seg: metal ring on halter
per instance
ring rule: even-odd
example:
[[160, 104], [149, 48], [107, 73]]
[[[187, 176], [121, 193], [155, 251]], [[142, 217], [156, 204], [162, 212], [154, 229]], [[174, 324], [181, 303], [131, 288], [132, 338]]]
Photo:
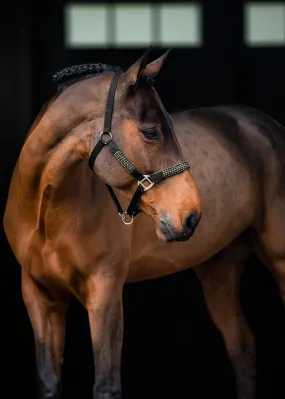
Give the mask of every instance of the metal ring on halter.
[[[126, 225], [130, 225], [132, 224], [134, 219], [133, 215], [128, 215], [128, 213], [126, 212], [124, 212], [121, 214], [120, 215], [124, 224]], [[130, 216], [131, 219], [128, 223], [126, 220], [127, 215]]]
[[[100, 134], [100, 138], [101, 142], [105, 144], [106, 145], [110, 142], [112, 141], [113, 137], [111, 132], [106, 132], [102, 131]], [[103, 135], [109, 135], [109, 139], [106, 141], [105, 142], [102, 138]]]

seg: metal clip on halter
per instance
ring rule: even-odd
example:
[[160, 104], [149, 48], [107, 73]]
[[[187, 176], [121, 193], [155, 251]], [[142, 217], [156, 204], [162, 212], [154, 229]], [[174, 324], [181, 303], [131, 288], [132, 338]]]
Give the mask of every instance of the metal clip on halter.
[[[122, 220], [125, 225], [130, 225], [132, 224], [134, 220], [134, 216], [132, 215], [128, 215], [128, 214], [125, 210], [123, 213], [119, 213], [120, 217], [121, 215]], [[128, 216], [131, 218], [129, 222], [125, 219], [127, 219], [127, 215]]]

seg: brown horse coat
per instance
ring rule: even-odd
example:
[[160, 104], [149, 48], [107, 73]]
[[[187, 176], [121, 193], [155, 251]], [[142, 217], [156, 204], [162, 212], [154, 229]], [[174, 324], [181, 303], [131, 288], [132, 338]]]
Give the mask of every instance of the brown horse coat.
[[[183, 158], [175, 141], [170, 137], [171, 146], [165, 145], [163, 154], [155, 153], [150, 144], [145, 151], [133, 120], [141, 117], [149, 127], [147, 112], [157, 121], [159, 117], [150, 111], [156, 107], [152, 101], [149, 107], [138, 97], [132, 112], [139, 110], [143, 115], [131, 116], [126, 107], [120, 126], [124, 133], [118, 140], [128, 157], [138, 168], [156, 170], [182, 158], [190, 163], [193, 178], [187, 173], [165, 180], [143, 195], [140, 207], [145, 213], [138, 214], [132, 226], [124, 226], [102, 181], [88, 170], [88, 156], [102, 125], [105, 100], [95, 106], [88, 96], [91, 88], [99, 86], [105, 97], [110, 78], [102, 76], [81, 81], [68, 88], [45, 109], [26, 139], [12, 178], [4, 220], [5, 231], [11, 246], [22, 268], [23, 297], [31, 319], [36, 339], [38, 370], [43, 398], [58, 398], [64, 341], [65, 315], [70, 295], [75, 295], [88, 310], [96, 367], [94, 398], [120, 398], [120, 359], [122, 339], [122, 289], [124, 283], [156, 278], [194, 266], [203, 285], [205, 296], [212, 318], [223, 335], [229, 355], [236, 373], [240, 398], [254, 398], [254, 341], [240, 309], [238, 298], [238, 286], [243, 264], [255, 250], [277, 275], [282, 293], [285, 287], [285, 247], [284, 162], [282, 157], [285, 147], [285, 136], [283, 128], [270, 118], [249, 108], [230, 106], [190, 110], [172, 115], [174, 129], [183, 154]], [[134, 190], [134, 185], [108, 154], [99, 154], [97, 175], [117, 188], [116, 193], [125, 209]], [[185, 242], [165, 242], [159, 227], [160, 214], [167, 214], [176, 230], [180, 231], [182, 222], [192, 208], [201, 213], [200, 196], [203, 209], [203, 216], [192, 238]], [[119, 126], [117, 109], [114, 115], [114, 127]], [[141, 94], [146, 97], [146, 88], [141, 86]], [[93, 100], [98, 99], [97, 93], [92, 89]]]

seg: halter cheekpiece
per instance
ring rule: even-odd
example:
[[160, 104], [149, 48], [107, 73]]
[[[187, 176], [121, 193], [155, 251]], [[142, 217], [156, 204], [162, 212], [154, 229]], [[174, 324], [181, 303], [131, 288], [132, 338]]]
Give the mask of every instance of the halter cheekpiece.
[[[127, 211], [123, 211], [123, 210], [112, 188], [108, 185], [106, 185], [113, 200], [118, 212], [121, 217], [124, 224], [132, 224], [134, 218], [140, 211], [137, 206], [137, 203], [143, 193], [151, 189], [154, 185], [162, 180], [172, 176], [174, 176], [190, 169], [188, 162], [180, 163], [149, 175], [144, 175], [136, 169], [135, 165], [132, 165], [120, 150], [114, 141], [111, 131], [112, 116], [114, 103], [115, 94], [118, 82], [123, 71], [117, 71], [114, 76], [111, 82], [108, 94], [105, 113], [104, 128], [101, 133], [98, 141], [91, 153], [89, 160], [89, 166], [94, 173], [93, 169], [96, 158], [104, 147], [107, 147], [109, 150], [123, 167], [129, 173], [138, 181], [138, 186], [134, 194], [128, 207]], [[103, 136], [108, 136], [105, 141]]]

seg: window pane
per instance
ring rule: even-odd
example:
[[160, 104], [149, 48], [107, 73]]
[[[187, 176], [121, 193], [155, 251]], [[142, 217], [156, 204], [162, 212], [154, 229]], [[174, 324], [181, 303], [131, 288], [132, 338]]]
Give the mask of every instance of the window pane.
[[160, 6], [161, 28], [160, 39], [160, 43], [167, 46], [172, 45], [185, 46], [200, 46], [202, 41], [201, 14], [200, 5], [194, 4], [172, 3], [174, 4], [165, 4]]
[[71, 48], [92, 47], [105, 46], [107, 43], [107, 5], [81, 4], [68, 4], [65, 8], [65, 40], [67, 47]]
[[99, 4], [85, 3], [70, 3], [65, 6], [65, 43], [68, 48], [90, 48], [103, 47], [107, 48], [111, 47], [130, 48], [146, 47], [151, 44], [164, 47], [175, 46], [181, 47], [190, 46], [197, 46], [201, 45], [201, 6], [197, 3], [163, 3], [159, 2], [151, 3], [116, 3], [103, 3]]
[[285, 45], [285, 7], [284, 3], [274, 3], [276, 4], [268, 3], [250, 3], [245, 6], [245, 43], [251, 46]]
[[119, 5], [115, 5], [115, 25], [116, 23], [115, 37], [114, 39], [116, 47], [136, 47], [140, 46], [145, 47], [151, 44], [152, 40], [151, 33], [152, 32], [151, 5], [147, 4], [142, 4], [138, 5], [132, 4], [121, 4]]

